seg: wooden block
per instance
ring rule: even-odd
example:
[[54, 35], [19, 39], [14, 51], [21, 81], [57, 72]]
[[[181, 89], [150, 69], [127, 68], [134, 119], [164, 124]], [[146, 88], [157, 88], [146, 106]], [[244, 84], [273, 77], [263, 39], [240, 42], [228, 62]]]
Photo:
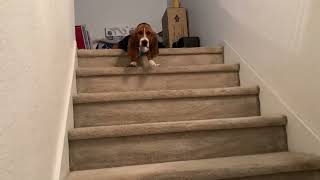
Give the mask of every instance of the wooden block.
[[172, 44], [177, 41], [182, 37], [188, 37], [189, 35], [187, 17], [186, 9], [184, 8], [167, 8], [167, 9], [162, 19], [164, 42], [166, 46], [172, 48]]

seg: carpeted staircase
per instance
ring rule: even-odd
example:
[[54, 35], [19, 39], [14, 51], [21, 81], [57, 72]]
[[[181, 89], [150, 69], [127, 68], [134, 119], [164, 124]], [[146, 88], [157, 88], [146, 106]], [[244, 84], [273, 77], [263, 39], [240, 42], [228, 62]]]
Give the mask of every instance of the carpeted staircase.
[[70, 163], [71, 173], [67, 180], [227, 180], [320, 180], [320, 158], [310, 155], [288, 152], [286, 129], [287, 120], [284, 116], [270, 117], [260, 117], [259, 94], [259, 87], [246, 87], [240, 86], [238, 64], [223, 64], [223, 49], [217, 48], [192, 48], [188, 49], [162, 49], [156, 61], [162, 65], [156, 68], [125, 68], [129, 60], [121, 50], [82, 50], [78, 52], [79, 60], [79, 67], [77, 71], [77, 77], [78, 95], [74, 97], [74, 108], [75, 128], [69, 132], [70, 156]]

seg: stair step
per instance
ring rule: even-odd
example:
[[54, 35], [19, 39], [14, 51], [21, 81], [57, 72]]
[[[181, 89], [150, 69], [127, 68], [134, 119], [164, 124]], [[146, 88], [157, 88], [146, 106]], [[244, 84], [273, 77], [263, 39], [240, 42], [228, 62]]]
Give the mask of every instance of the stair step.
[[115, 91], [120, 92], [142, 90], [166, 90], [185, 89], [208, 88], [231, 87], [238, 86], [240, 85], [239, 76], [239, 64], [231, 65], [220, 64], [222, 65], [191, 66], [186, 66], [162, 67], [150, 69], [136, 68], [79, 68], [77, 71], [77, 80], [78, 92], [84, 93], [110, 92]]
[[258, 99], [259, 87], [233, 87], [231, 88], [197, 89], [187, 90], [167, 90], [153, 91], [106, 93], [82, 93], [74, 97], [74, 107], [75, 127], [102, 126], [112, 125], [131, 124], [148, 123], [166, 121], [172, 121], [223, 118], [258, 116], [260, 115], [259, 98]]
[[317, 156], [296, 153], [280, 152], [282, 153], [261, 154], [257, 155], [241, 156], [211, 159], [196, 160], [143, 165], [93, 170], [79, 171], [71, 172], [71, 173], [67, 180], [120, 180], [148, 180], [150, 179], [163, 180], [225, 180], [229, 179], [236, 180], [320, 180], [320, 160]]
[[[160, 49], [160, 54], [155, 60], [156, 62], [162, 64], [160, 65], [164, 67], [168, 66], [199, 65], [215, 64], [219, 64], [223, 63], [223, 48], [171, 48], [169, 49]], [[113, 50], [78, 50], [79, 67], [120, 67], [127, 66], [130, 60], [129, 59], [124, 51], [112, 49]]]
[[254, 117], [232, 118], [216, 119], [206, 120], [190, 121], [168, 122], [153, 123], [124, 125], [106, 126], [94, 127], [76, 128], [69, 131], [69, 140], [82, 140], [100, 138], [125, 137], [126, 136], [149, 135], [184, 132], [191, 131], [197, 131], [214, 130], [225, 129], [223, 130], [231, 129], [254, 128], [269, 126], [281, 126], [286, 125], [287, 121], [285, 117], [272, 117], [252, 116]]
[[189, 160], [241, 155], [287, 151], [286, 130], [285, 132], [286, 117], [248, 117], [244, 118], [218, 119], [177, 122], [153, 123], [142, 124], [100, 127], [84, 128], [78, 128], [74, 129], [69, 132], [70, 155], [70, 165], [72, 170], [80, 170], [104, 168], [144, 164], [158, 163], [163, 162]]

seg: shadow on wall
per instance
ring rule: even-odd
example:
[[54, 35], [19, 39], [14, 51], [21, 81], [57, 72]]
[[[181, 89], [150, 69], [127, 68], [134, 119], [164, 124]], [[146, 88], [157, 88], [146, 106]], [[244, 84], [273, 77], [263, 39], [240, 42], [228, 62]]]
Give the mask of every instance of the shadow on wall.
[[320, 134], [320, 123], [318, 120], [320, 113], [315, 107], [320, 107], [320, 98], [318, 92], [320, 92], [320, 84], [312, 82], [315, 78], [320, 76], [320, 55], [317, 50], [319, 46], [320, 38], [319, 34], [320, 30], [320, 22], [317, 17], [320, 17], [320, 1], [316, 0], [290, 0], [276, 1], [262, 0], [258, 1], [250, 0], [240, 0], [236, 1], [230, 0], [204, 0], [200, 3], [196, 3], [191, 0], [185, 0], [184, 4], [189, 10], [190, 26], [192, 35], [200, 36], [204, 45], [209, 46], [215, 46], [222, 43], [225, 40], [230, 43], [255, 70], [273, 89], [281, 98], [296, 114], [303, 122], [319, 136]]
[[[220, 15], [224, 18], [223, 28], [228, 30], [219, 35], [227, 41], [231, 43], [233, 47], [237, 49], [241, 54], [267, 82], [278, 91], [281, 96], [306, 123], [312, 129], [320, 136], [320, 124], [317, 120], [320, 114], [315, 108], [309, 107], [320, 107], [320, 98], [317, 92], [320, 92], [320, 85], [317, 83], [311, 83], [308, 81], [320, 76], [320, 56], [317, 49], [320, 38], [318, 34], [320, 31], [320, 24], [318, 20], [320, 12], [316, 10], [320, 8], [320, 1], [304, 1], [307, 2], [294, 13], [298, 14], [294, 17], [297, 22], [294, 23], [295, 28], [286, 33], [290, 34], [286, 40], [269, 38], [267, 33], [255, 30], [253, 24], [247, 24], [243, 23], [223, 7], [217, 8]], [[280, 27], [275, 31], [283, 31]], [[216, 5], [221, 5], [221, 1]]]

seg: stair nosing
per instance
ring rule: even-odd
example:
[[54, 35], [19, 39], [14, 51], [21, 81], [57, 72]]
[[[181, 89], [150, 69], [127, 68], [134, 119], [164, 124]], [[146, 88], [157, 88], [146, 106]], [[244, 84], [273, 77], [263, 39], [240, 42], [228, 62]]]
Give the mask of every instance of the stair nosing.
[[[173, 55], [191, 55], [210, 54], [222, 54], [224, 50], [222, 49], [224, 48], [209, 48], [201, 47], [199, 48], [160, 48], [159, 50], [159, 54], [160, 56]], [[110, 57], [123, 56], [127, 56], [126, 52], [120, 49], [106, 49], [96, 50], [91, 49], [93, 50], [78, 50], [77, 53], [79, 58], [101, 57]]]
[[174, 66], [162, 68], [163, 67], [144, 69], [146, 68], [130, 68], [122, 67], [100, 68], [78, 68], [76, 71], [77, 77], [103, 76], [124, 75], [146, 75], [163, 74], [196, 73], [217, 72], [239, 72], [240, 68], [240, 64], [215, 64], [213, 65], [203, 65], [181, 66]]
[[284, 126], [287, 124], [287, 120], [285, 116], [270, 117], [254, 116], [253, 117], [233, 118], [214, 119], [186, 121], [170, 122], [149, 123], [141, 124], [116, 125], [108, 126], [87, 127], [77, 128], [70, 130], [68, 135], [70, 141], [79, 140], [98, 139], [103, 138], [109, 138], [124, 137], [135, 136], [154, 135], [161, 134], [178, 133], [200, 131], [211, 131], [224, 130], [239, 129], [258, 128], [269, 127]]
[[240, 178], [260, 176], [299, 172], [312, 171], [316, 171], [320, 170], [320, 160], [318, 156], [300, 153], [282, 152], [275, 152], [277, 153], [260, 154], [254, 155], [236, 156], [208, 159], [194, 160], [170, 162], [129, 166], [110, 168], [89, 170], [75, 171], [69, 175], [68, 180], [74, 180], [78, 177], [89, 176], [94, 175], [100, 178], [109, 177], [113, 175], [113, 177], [132, 172], [136, 174], [146, 175], [147, 173], [154, 174], [155, 171], [163, 173], [168, 173], [176, 171], [183, 172], [193, 172], [197, 169], [214, 173], [212, 180]]
[[219, 88], [197, 89], [173, 90], [144, 91], [120, 92], [96, 93], [81, 93], [73, 97], [73, 103], [76, 104], [99, 103], [113, 102], [122, 101], [148, 100], [172, 99], [189, 98], [217, 97], [238, 96], [243, 96], [258, 95], [260, 90], [258, 86], [253, 86], [249, 87], [235, 87]]

